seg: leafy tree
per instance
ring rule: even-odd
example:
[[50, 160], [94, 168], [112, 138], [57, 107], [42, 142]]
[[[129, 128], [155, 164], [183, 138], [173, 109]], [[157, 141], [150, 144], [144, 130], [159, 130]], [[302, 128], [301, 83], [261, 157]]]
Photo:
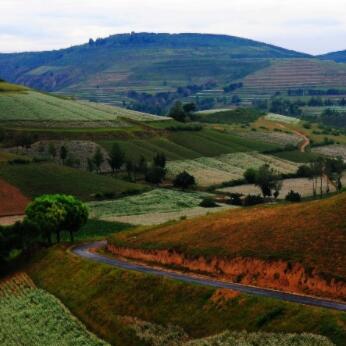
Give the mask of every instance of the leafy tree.
[[93, 161], [97, 170], [98, 174], [100, 172], [100, 168], [102, 164], [104, 161], [104, 157], [100, 148], [98, 146], [96, 150], [96, 151], [93, 157]]
[[186, 118], [186, 114], [183, 107], [182, 103], [179, 101], [177, 101], [170, 110], [169, 112], [169, 116], [170, 116], [177, 121], [181, 122], [185, 122]]
[[158, 167], [165, 168], [166, 166], [166, 157], [164, 153], [158, 153], [154, 156], [153, 161], [154, 165]]
[[112, 171], [114, 175], [115, 170], [119, 170], [121, 168], [125, 161], [125, 153], [121, 150], [120, 146], [116, 143], [114, 143], [109, 154], [109, 159], [107, 160], [112, 170]]
[[153, 166], [149, 168], [145, 176], [145, 180], [150, 183], [154, 184], [158, 184], [162, 182], [166, 175], [166, 169], [153, 165]]
[[68, 151], [68, 150], [64, 145], [60, 147], [60, 159], [61, 159], [63, 164], [64, 164], [67, 157]]
[[94, 162], [92, 158], [87, 158], [87, 168], [89, 172], [93, 172], [95, 170], [95, 166]]
[[286, 201], [295, 202], [300, 202], [301, 200], [301, 196], [298, 192], [294, 192], [292, 189], [286, 196], [286, 198], [285, 196]]
[[260, 167], [256, 174], [256, 178], [255, 185], [257, 185], [261, 190], [264, 198], [265, 197], [269, 197], [273, 195], [272, 190], [275, 189], [276, 193], [280, 188], [280, 186], [276, 184], [279, 178], [277, 174], [274, 171], [268, 164], [264, 164], [264, 165]]
[[175, 178], [173, 182], [173, 185], [176, 187], [181, 188], [184, 190], [192, 187], [195, 186], [196, 182], [195, 183], [195, 178], [187, 172], [186, 171], [182, 171], [184, 172], [178, 174]]
[[128, 179], [131, 181], [132, 180], [132, 176], [135, 170], [135, 169], [134, 165], [132, 161], [128, 160], [126, 163], [126, 170], [128, 175]]
[[56, 198], [52, 195], [44, 195], [37, 198], [32, 202], [29, 205], [26, 210], [26, 218], [37, 225], [39, 227], [41, 234], [44, 234], [47, 240], [48, 244], [52, 244], [52, 233], [55, 232], [59, 242], [60, 238], [61, 226], [66, 216], [66, 211], [64, 207], [60, 204], [56, 202]]
[[147, 173], [148, 169], [148, 165], [147, 161], [143, 155], [141, 155], [139, 159], [138, 164], [136, 166], [136, 171], [137, 171], [141, 174], [145, 175]]
[[256, 170], [252, 168], [248, 168], [244, 173], [244, 177], [247, 183], [252, 184], [254, 184], [256, 181], [256, 176], [257, 172]]
[[185, 103], [183, 106], [183, 111], [184, 111], [186, 115], [191, 115], [191, 113], [195, 112], [197, 109], [197, 107], [195, 103], [191, 102], [192, 103]]

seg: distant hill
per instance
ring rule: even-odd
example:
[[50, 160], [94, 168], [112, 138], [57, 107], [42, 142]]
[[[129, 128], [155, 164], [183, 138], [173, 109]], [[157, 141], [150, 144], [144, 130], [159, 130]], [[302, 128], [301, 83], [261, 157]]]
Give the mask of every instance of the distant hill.
[[173, 34], [133, 33], [110, 36], [103, 39], [91, 40], [86, 44], [56, 51], [29, 53], [0, 54], [0, 78], [13, 82], [36, 88], [45, 91], [70, 91], [84, 97], [93, 96], [102, 101], [105, 95], [117, 93], [132, 89], [139, 91], [163, 91], [190, 84], [201, 84], [211, 81], [222, 86], [232, 81], [240, 78], [269, 65], [270, 59], [307, 57], [307, 55], [256, 41], [225, 35], [197, 34]]
[[322, 55], [319, 56], [320, 59], [325, 60], [332, 60], [338, 62], [346, 62], [346, 50], [341, 51], [333, 52]]

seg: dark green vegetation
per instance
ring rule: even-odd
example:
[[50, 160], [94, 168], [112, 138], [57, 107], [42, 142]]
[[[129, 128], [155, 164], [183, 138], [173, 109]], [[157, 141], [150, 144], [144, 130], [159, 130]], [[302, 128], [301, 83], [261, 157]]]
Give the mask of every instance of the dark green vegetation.
[[222, 123], [226, 124], [239, 123], [250, 123], [256, 121], [260, 117], [265, 114], [257, 109], [247, 108], [238, 108], [238, 109], [226, 111], [216, 112], [214, 113], [200, 114], [197, 119], [202, 122], [213, 123]]
[[[108, 236], [115, 233], [129, 229], [132, 227], [131, 225], [122, 223], [114, 222], [110, 222], [101, 220], [89, 219], [85, 225], [75, 234], [75, 241], [79, 241], [94, 240], [104, 239]], [[61, 237], [61, 241], [69, 241], [69, 235], [64, 233]]]
[[125, 315], [164, 325], [170, 324], [179, 325], [192, 337], [201, 337], [221, 332], [226, 329], [235, 330], [285, 332], [311, 332], [327, 336], [338, 345], [343, 345], [345, 338], [345, 313], [297, 305], [259, 297], [233, 294], [229, 297], [214, 289], [182, 283], [143, 274], [123, 271], [77, 258], [60, 246], [43, 252], [28, 266], [27, 271], [37, 285], [58, 297], [90, 330], [111, 343], [123, 345], [138, 345], [139, 341], [133, 331], [126, 324]]
[[156, 153], [164, 153], [168, 160], [173, 160], [192, 159], [204, 156], [215, 156], [228, 153], [254, 151], [265, 151], [277, 149], [279, 146], [274, 144], [264, 143], [256, 140], [239, 137], [235, 135], [210, 129], [204, 129], [200, 131], [172, 131], [167, 134], [167, 137], [156, 137], [143, 140], [119, 141], [107, 140], [97, 142], [110, 151], [114, 142], [118, 143], [121, 148], [125, 152], [126, 158], [138, 160], [141, 155], [150, 161]]
[[316, 160], [319, 156], [318, 154], [310, 152], [302, 152], [298, 150], [293, 150], [291, 151], [279, 151], [275, 153], [273, 153], [274, 156], [290, 161], [301, 163], [305, 163], [310, 162]]
[[96, 194], [107, 193], [116, 196], [130, 192], [140, 191], [146, 189], [141, 185], [127, 182], [111, 177], [98, 175], [64, 166], [60, 166], [52, 163], [29, 163], [31, 164], [11, 165], [5, 165], [0, 168], [0, 176], [13, 185], [17, 187], [26, 195], [30, 197], [36, 197], [43, 194], [52, 193], [57, 193], [70, 194], [78, 197], [84, 200], [94, 200]]
[[332, 60], [338, 62], [346, 62], [346, 50], [342, 51], [340, 51], [328, 53], [329, 54], [320, 55], [319, 58], [325, 60]]

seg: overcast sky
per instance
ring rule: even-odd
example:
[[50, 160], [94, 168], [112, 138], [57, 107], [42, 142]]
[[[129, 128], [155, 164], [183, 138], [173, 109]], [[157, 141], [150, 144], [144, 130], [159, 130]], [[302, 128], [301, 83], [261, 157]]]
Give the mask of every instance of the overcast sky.
[[56, 49], [86, 42], [90, 38], [105, 37], [112, 34], [134, 31], [165, 32], [193, 32], [229, 34], [258, 40], [296, 50], [314, 54], [346, 49], [346, 4], [344, 0], [197, 0], [0, 0], [0, 52], [31, 51]]

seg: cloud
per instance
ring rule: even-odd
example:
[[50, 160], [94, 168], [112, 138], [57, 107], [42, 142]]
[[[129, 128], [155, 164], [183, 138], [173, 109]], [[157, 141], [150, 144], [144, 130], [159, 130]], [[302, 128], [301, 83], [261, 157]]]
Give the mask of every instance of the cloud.
[[323, 0], [215, 0], [211, 1], [191, 0], [76, 0], [0, 0], [0, 11], [2, 17], [0, 27], [0, 51], [4, 52], [30, 50], [56, 49], [86, 42], [90, 38], [104, 37], [112, 34], [132, 31], [169, 32], [194, 32], [230, 34], [259, 40], [289, 48], [312, 53], [320, 53], [332, 50], [346, 49], [343, 43], [346, 31], [346, 8], [343, 0], [328, 0], [328, 7]]

